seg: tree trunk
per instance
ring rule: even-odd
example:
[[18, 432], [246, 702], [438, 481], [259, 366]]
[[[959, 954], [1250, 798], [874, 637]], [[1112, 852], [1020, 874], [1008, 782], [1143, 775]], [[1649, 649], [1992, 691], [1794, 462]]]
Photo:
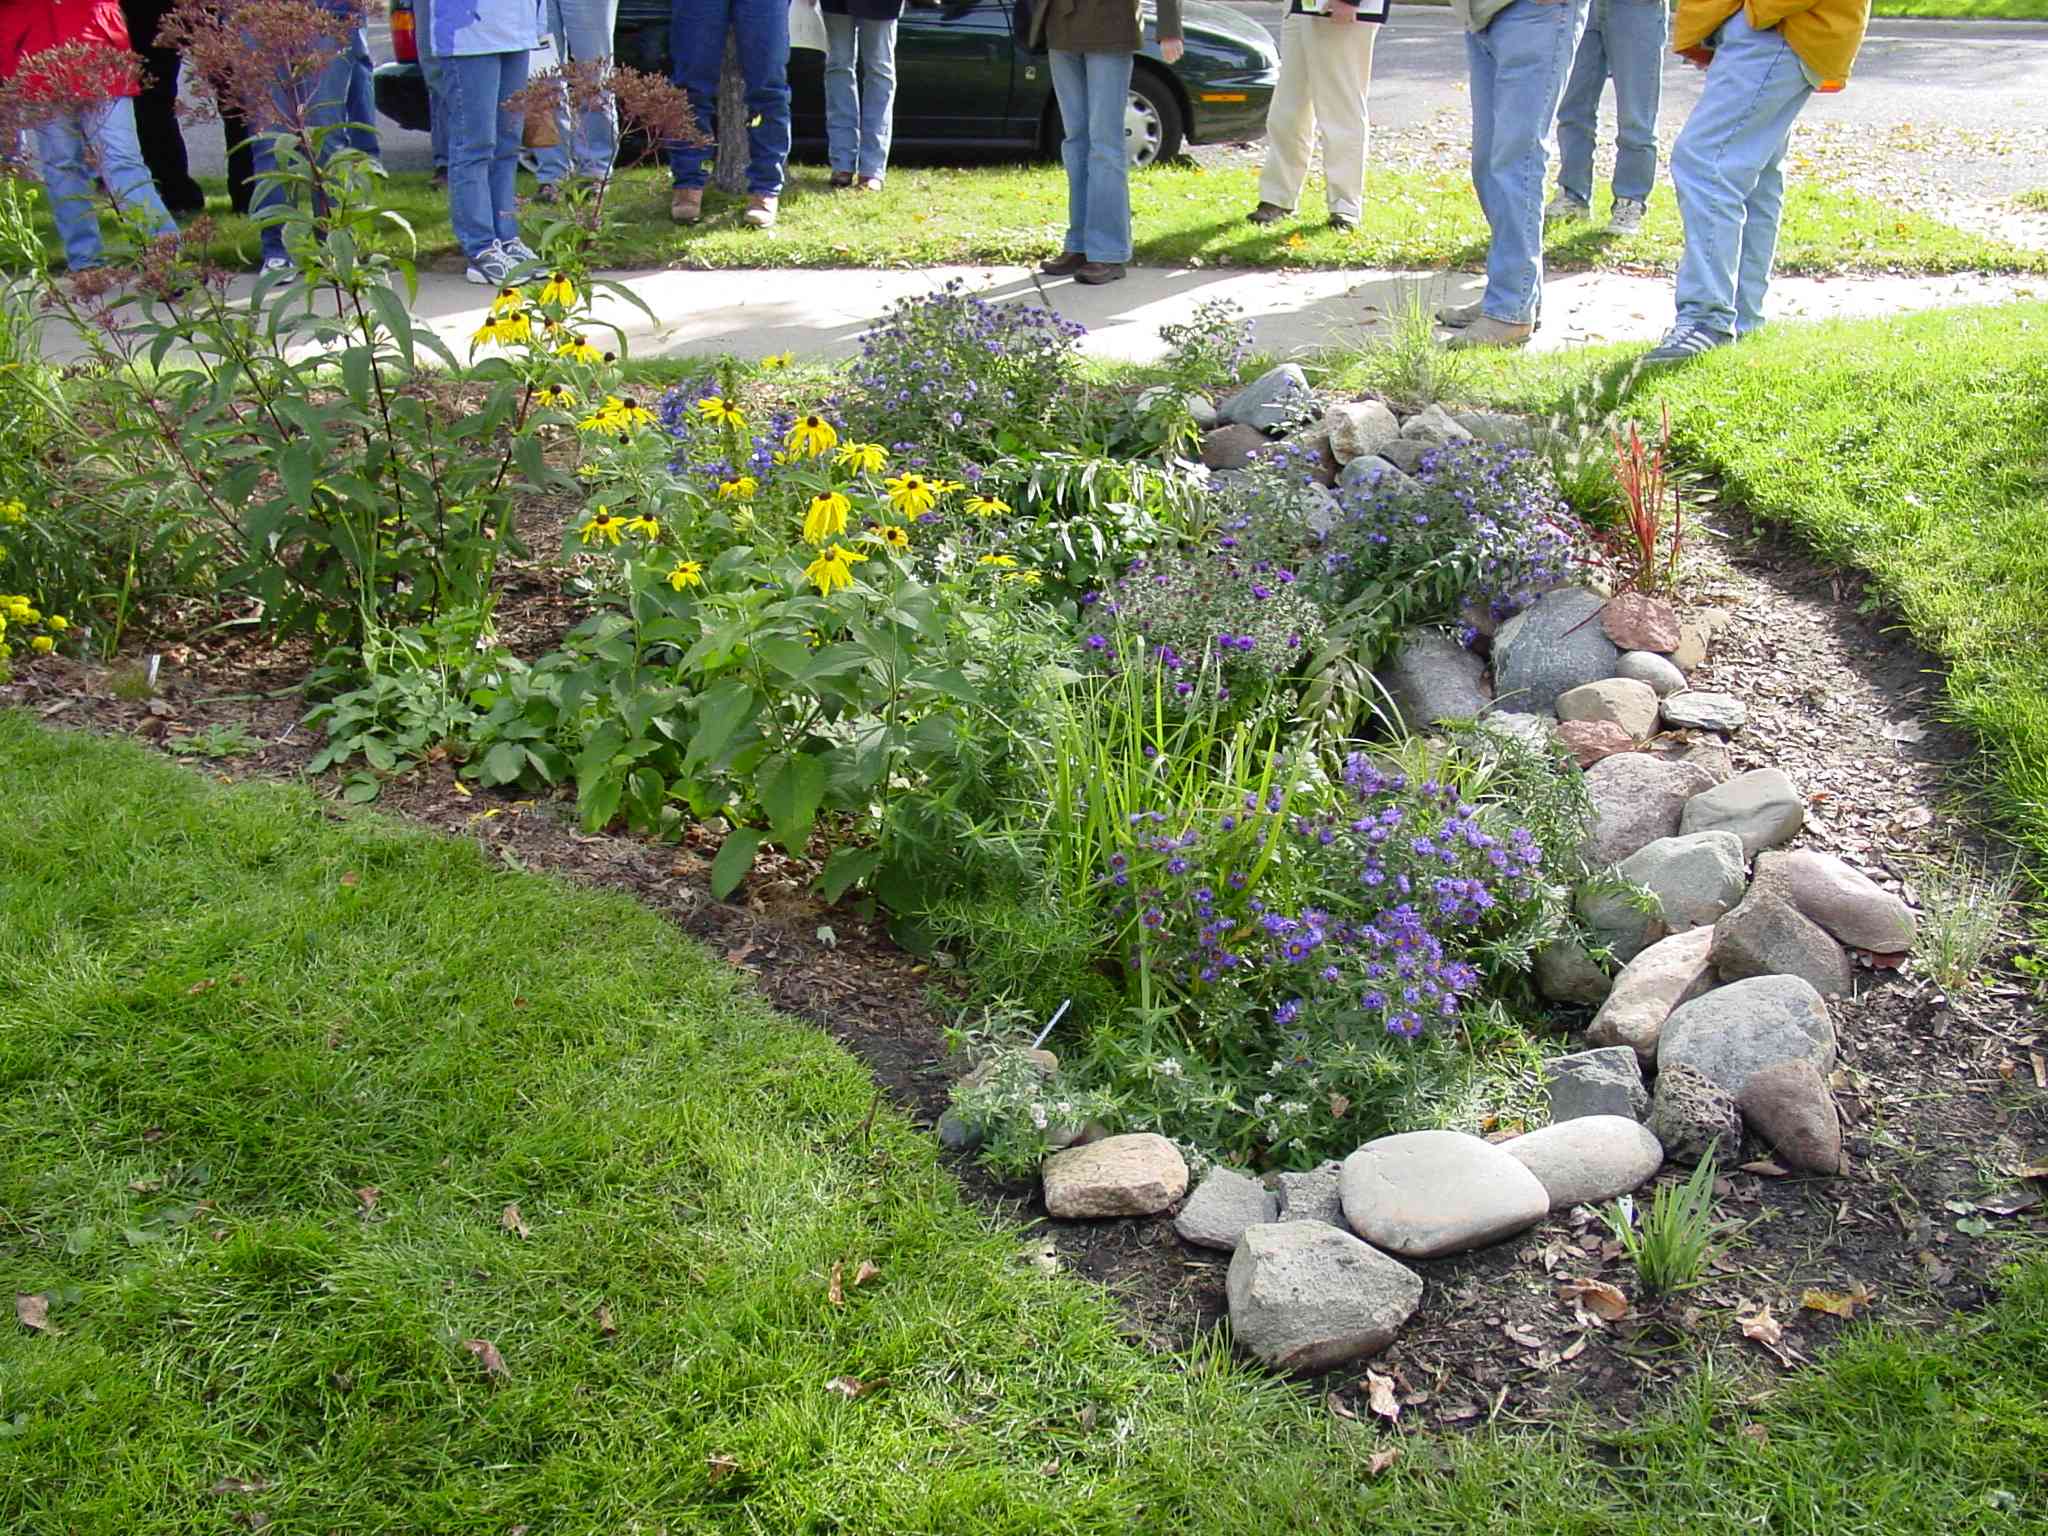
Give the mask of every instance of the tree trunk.
[[739, 63], [735, 34], [727, 32], [716, 107], [717, 151], [712, 180], [718, 189], [733, 195], [742, 195], [746, 192], [749, 149], [744, 83]]

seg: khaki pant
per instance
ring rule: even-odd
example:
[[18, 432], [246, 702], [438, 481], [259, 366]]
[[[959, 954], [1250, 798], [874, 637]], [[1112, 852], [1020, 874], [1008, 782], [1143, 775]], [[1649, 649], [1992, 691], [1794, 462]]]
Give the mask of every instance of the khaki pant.
[[1355, 220], [1361, 217], [1363, 179], [1369, 137], [1368, 96], [1377, 24], [1291, 14], [1283, 20], [1281, 74], [1267, 118], [1268, 149], [1260, 180], [1260, 200], [1295, 211], [1307, 176], [1315, 131], [1321, 128], [1327, 208], [1331, 214]]

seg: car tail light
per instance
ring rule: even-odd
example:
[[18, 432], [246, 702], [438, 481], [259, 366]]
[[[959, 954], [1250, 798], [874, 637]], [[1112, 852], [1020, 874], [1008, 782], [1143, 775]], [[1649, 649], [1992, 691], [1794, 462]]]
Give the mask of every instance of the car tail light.
[[394, 56], [399, 63], [415, 63], [419, 61], [415, 14], [412, 0], [392, 0], [389, 22]]

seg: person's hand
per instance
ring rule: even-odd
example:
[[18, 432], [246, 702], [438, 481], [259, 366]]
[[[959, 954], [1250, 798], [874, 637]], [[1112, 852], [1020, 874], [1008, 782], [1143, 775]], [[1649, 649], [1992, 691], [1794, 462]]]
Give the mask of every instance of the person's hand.
[[1713, 58], [1713, 50], [1705, 47], [1695, 47], [1687, 49], [1677, 50], [1679, 56], [1696, 69], [1705, 70], [1710, 66]]
[[1159, 48], [1162, 59], [1169, 65], [1177, 64], [1184, 55], [1184, 40], [1180, 37], [1160, 37]]
[[1330, 0], [1326, 14], [1328, 19], [1355, 24], [1358, 14], [1358, 6], [1351, 0]]

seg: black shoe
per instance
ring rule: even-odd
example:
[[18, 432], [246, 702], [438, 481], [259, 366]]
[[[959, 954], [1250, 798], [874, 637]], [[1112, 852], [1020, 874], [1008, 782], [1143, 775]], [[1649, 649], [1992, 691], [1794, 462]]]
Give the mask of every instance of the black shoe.
[[1291, 216], [1290, 210], [1271, 203], [1262, 201], [1247, 217], [1247, 221], [1256, 225], [1268, 225], [1276, 223]]
[[1349, 216], [1334, 213], [1329, 216], [1328, 223], [1329, 227], [1340, 232], [1355, 232], [1359, 227], [1359, 221]]
[[1102, 285], [1121, 280], [1127, 275], [1124, 263], [1087, 261], [1074, 272], [1076, 282], [1088, 285]]
[[849, 171], [835, 171], [831, 173], [829, 184], [832, 189], [847, 189], [853, 187], [855, 180], [854, 172]]
[[1041, 263], [1040, 272], [1050, 276], [1068, 276], [1077, 274], [1088, 264], [1085, 256], [1082, 252], [1063, 251], [1056, 256]]

